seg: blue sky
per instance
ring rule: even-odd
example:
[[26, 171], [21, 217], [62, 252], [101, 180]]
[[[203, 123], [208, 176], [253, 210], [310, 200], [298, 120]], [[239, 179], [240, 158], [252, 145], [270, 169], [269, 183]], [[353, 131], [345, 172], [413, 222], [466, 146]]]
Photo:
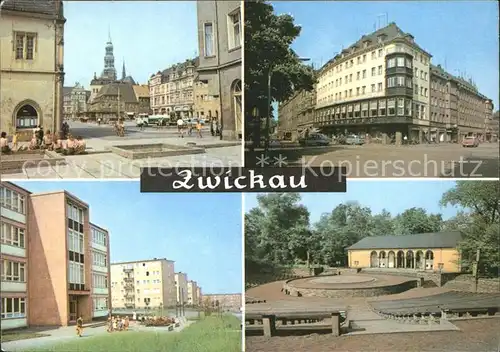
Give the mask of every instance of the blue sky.
[[110, 233], [111, 252], [111, 262], [129, 261], [164, 257], [175, 261], [175, 270], [187, 273], [189, 279], [197, 281], [204, 293], [240, 293], [242, 289], [242, 237], [241, 194], [220, 194], [202, 193], [172, 194], [140, 193], [139, 182], [73, 182], [30, 181], [15, 183], [34, 193], [47, 191], [66, 190], [89, 204], [91, 222], [108, 229]]
[[125, 58], [127, 74], [132, 76], [138, 83], [146, 84], [149, 76], [178, 62], [197, 56], [198, 49], [197, 26], [196, 1], [64, 1], [64, 14], [67, 20], [65, 27], [65, 50], [64, 54], [65, 86], [71, 86], [77, 81], [87, 89], [95, 71], [99, 77], [104, 67], [105, 46], [108, 39], [108, 27], [110, 30], [114, 47], [115, 67], [120, 78], [122, 71], [122, 62]]
[[[373, 214], [379, 213], [384, 209], [388, 210], [393, 216], [398, 214], [409, 208], [416, 207], [420, 207], [425, 209], [430, 213], [441, 213], [445, 219], [452, 217], [460, 210], [456, 207], [440, 207], [439, 203], [444, 192], [454, 187], [455, 181], [384, 181], [380, 179], [376, 181], [349, 181], [347, 184], [347, 193], [302, 193], [302, 204], [306, 205], [310, 212], [311, 216], [311, 222], [317, 222], [322, 214], [331, 212], [337, 205], [351, 201], [356, 201], [362, 205], [371, 208]], [[257, 205], [256, 194], [245, 194], [244, 203], [246, 213]]]
[[431, 63], [444, 65], [450, 73], [457, 75], [459, 70], [472, 77], [478, 86], [480, 92], [494, 100], [495, 110], [499, 108], [499, 97], [498, 54], [499, 50], [498, 31], [498, 1], [475, 1], [371, 1], [367, 2], [341, 1], [303, 1], [273, 2], [276, 14], [287, 13], [294, 15], [295, 23], [302, 26], [302, 33], [292, 46], [301, 57], [311, 58], [316, 68], [327, 62], [335, 53], [357, 41], [362, 35], [373, 32], [378, 19], [383, 24], [387, 23], [384, 17], [376, 18], [379, 14], [387, 13], [388, 22], [394, 22], [404, 31], [413, 34], [418, 45], [433, 55]]

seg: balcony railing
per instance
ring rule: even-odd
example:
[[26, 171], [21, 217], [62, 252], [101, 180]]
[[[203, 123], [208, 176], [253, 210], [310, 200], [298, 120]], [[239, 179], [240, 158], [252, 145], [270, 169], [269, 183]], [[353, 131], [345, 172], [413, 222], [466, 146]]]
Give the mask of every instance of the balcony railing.
[[134, 280], [134, 278], [132, 277], [126, 277], [122, 280], [127, 283], [135, 281]]

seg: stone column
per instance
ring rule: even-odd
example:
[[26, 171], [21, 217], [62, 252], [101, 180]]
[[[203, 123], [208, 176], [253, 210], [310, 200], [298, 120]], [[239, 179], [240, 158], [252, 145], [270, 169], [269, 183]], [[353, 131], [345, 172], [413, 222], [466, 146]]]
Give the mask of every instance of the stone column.
[[263, 316], [263, 326], [264, 336], [269, 337], [271, 337], [275, 335], [276, 329], [276, 319], [275, 315], [271, 315], [267, 316]]
[[414, 269], [418, 268], [416, 266], [417, 261], [416, 263], [416, 253], [413, 258], [413, 269]]
[[388, 141], [388, 137], [386, 133], [382, 133], [382, 144], [385, 144], [383, 145], [387, 144]]
[[400, 146], [402, 143], [402, 133], [398, 131], [397, 133], [396, 131], [395, 138], [395, 145]]
[[332, 335], [336, 337], [339, 336], [340, 336], [340, 314], [338, 313], [333, 313], [332, 316]]

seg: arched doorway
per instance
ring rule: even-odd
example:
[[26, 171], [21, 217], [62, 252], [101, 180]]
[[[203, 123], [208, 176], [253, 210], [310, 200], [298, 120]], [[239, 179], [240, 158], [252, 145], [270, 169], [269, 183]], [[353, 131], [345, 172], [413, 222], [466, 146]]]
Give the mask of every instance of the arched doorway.
[[233, 82], [231, 88], [231, 92], [233, 104], [233, 110], [235, 121], [235, 131], [237, 135], [241, 136], [242, 132], [242, 93], [241, 80], [238, 79]]
[[406, 268], [410, 268], [413, 269], [415, 268], [414, 263], [414, 255], [413, 251], [409, 250], [406, 254]]
[[423, 260], [424, 256], [422, 251], [420, 250], [416, 252], [416, 269], [424, 269], [424, 265]]
[[36, 128], [39, 124], [39, 115], [37, 109], [31, 104], [27, 103], [20, 106], [16, 113], [15, 117], [15, 121], [16, 129], [29, 129]]
[[385, 251], [381, 251], [379, 254], [379, 267], [384, 268], [386, 267], [386, 253]]
[[433, 270], [433, 265], [434, 255], [432, 251], [431, 250], [427, 250], [425, 254], [425, 269], [428, 270]]
[[370, 267], [374, 268], [377, 267], [378, 267], [378, 258], [377, 253], [376, 251], [372, 251], [370, 255]]
[[396, 265], [397, 268], [404, 268], [404, 252], [400, 250], [400, 251], [397, 252]]
[[395, 266], [395, 253], [392, 251], [391, 250], [388, 254], [388, 268], [394, 268]]

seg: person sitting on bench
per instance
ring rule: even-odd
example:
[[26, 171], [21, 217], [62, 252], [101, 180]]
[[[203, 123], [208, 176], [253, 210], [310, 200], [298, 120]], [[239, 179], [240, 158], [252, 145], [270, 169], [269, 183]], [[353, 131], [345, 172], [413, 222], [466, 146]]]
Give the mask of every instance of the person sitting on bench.
[[43, 148], [47, 150], [52, 150], [53, 148], [53, 136], [50, 132], [50, 130], [47, 130], [47, 132], [43, 137]]
[[75, 154], [84, 154], [86, 149], [86, 144], [82, 137], [80, 136], [76, 138], [75, 145]]
[[65, 148], [64, 149], [63, 140], [63, 132], [59, 132], [57, 135], [56, 133], [53, 139], [53, 144], [52, 148], [55, 152], [60, 153], [62, 153]]
[[38, 146], [38, 141], [36, 133], [34, 133], [31, 140], [30, 141], [28, 148], [30, 150], [34, 150], [38, 149], [39, 145]]
[[67, 138], [65, 149], [64, 147], [63, 154], [66, 155], [73, 155], [75, 154], [76, 146], [76, 142], [74, 139], [74, 138], [71, 134], [69, 135], [68, 136], [68, 140]]
[[1, 132], [0, 145], [0, 147], [1, 153], [6, 154], [11, 152], [11, 147], [10, 149], [9, 145], [6, 132]]

